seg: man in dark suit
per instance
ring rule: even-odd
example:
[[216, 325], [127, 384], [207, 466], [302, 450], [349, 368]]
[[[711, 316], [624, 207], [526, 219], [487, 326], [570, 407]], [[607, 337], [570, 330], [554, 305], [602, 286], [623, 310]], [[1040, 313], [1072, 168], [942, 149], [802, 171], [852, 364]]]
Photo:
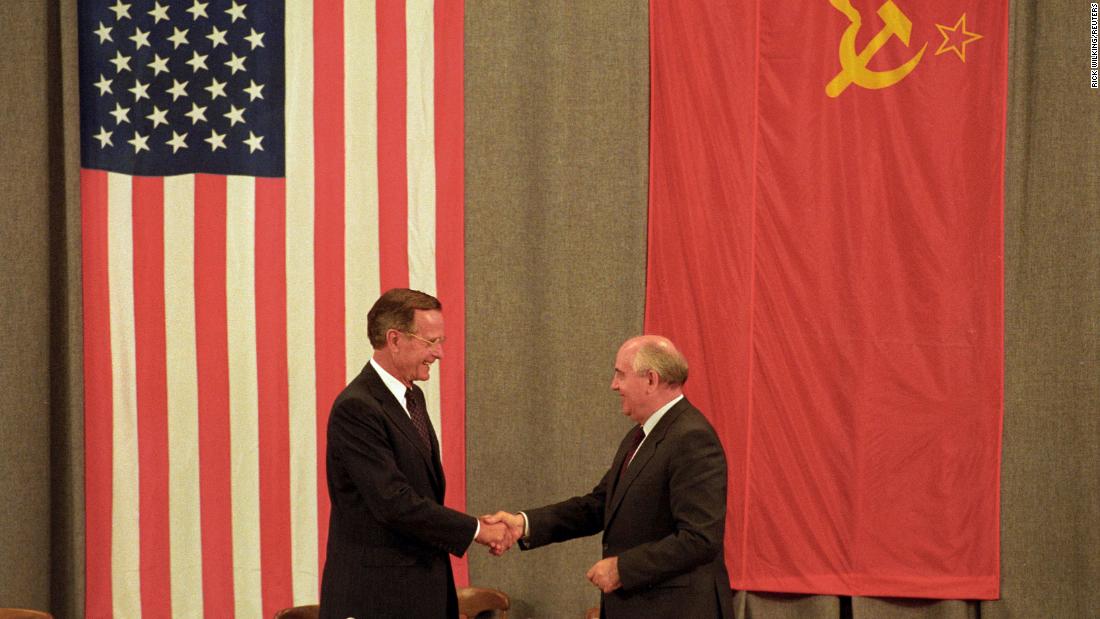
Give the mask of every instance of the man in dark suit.
[[328, 489], [332, 505], [320, 604], [321, 618], [456, 618], [458, 614], [455, 586], [448, 554], [461, 556], [475, 539], [502, 552], [511, 542], [504, 524], [481, 524], [476, 518], [443, 506], [445, 483], [438, 442], [426, 409], [423, 393], [413, 382], [428, 380], [431, 365], [443, 356], [444, 330], [441, 303], [429, 294], [407, 289], [392, 289], [381, 296], [368, 313], [368, 334], [374, 351], [371, 360], [334, 401], [328, 426], [326, 458]]
[[601, 616], [609, 619], [733, 617], [731, 592], [722, 550], [726, 508], [727, 472], [724, 450], [708, 420], [683, 397], [682, 387], [687, 378], [687, 362], [668, 339], [658, 336], [641, 336], [626, 341], [617, 354], [611, 388], [621, 396], [623, 413], [639, 424], [624, 437], [606, 474], [589, 494], [516, 514], [498, 512], [484, 521], [508, 523], [523, 550], [603, 532], [603, 557], [586, 573], [589, 580], [602, 590]]

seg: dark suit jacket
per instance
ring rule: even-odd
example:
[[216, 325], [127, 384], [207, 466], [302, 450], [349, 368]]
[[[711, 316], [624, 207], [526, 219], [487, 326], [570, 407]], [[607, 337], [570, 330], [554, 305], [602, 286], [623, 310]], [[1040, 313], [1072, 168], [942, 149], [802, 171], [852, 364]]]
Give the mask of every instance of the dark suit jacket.
[[328, 425], [326, 460], [331, 512], [320, 604], [320, 617], [336, 619], [357, 618], [457, 617], [457, 601], [448, 553], [461, 556], [473, 540], [477, 519], [443, 506], [445, 481], [434, 432], [430, 452], [425, 449], [413, 423], [369, 363], [335, 400]]
[[726, 509], [727, 477], [725, 453], [710, 423], [685, 398], [673, 406], [647, 436], [616, 488], [619, 469], [629, 449], [632, 431], [625, 436], [607, 473], [591, 493], [527, 512], [530, 537], [520, 544], [525, 549], [603, 532], [603, 557], [617, 556], [622, 588], [602, 596], [602, 614], [609, 619], [733, 617], [731, 592], [722, 551]]

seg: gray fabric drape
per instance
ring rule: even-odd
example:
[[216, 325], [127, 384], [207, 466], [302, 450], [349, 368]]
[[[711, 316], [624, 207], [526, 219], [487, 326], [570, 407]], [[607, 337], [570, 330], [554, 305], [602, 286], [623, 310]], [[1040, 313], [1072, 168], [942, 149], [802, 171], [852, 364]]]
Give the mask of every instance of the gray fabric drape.
[[[648, 140], [648, 12], [644, 2], [468, 2], [466, 18], [467, 445], [468, 507], [473, 513], [528, 508], [589, 491], [601, 478], [630, 423], [618, 411], [618, 399], [609, 389], [615, 352], [624, 338], [641, 331], [644, 295]], [[476, 547], [470, 553], [471, 583], [500, 588], [512, 595], [516, 617], [578, 617], [599, 598], [583, 575], [599, 557], [599, 537], [520, 554], [518, 548], [498, 560]]]
[[[613, 355], [620, 340], [641, 330], [645, 274], [648, 100], [648, 16], [646, 3], [633, 1], [520, 3], [484, 0], [466, 3], [467, 414], [468, 504], [473, 513], [533, 506], [587, 491], [605, 470], [616, 443], [628, 427], [608, 386]], [[1047, 0], [1011, 4], [1005, 219], [1006, 259], [1005, 407], [1002, 476], [1002, 600], [987, 603], [739, 593], [738, 616], [838, 618], [1089, 617], [1100, 605], [1100, 268], [1100, 93], [1088, 86], [1088, 1]], [[0, 2], [0, 195], [8, 224], [0, 228], [0, 341], [3, 351], [0, 381], [0, 605], [47, 608], [63, 618], [83, 614], [83, 540], [79, 201], [77, 193], [75, 2]], [[470, 558], [472, 583], [500, 588], [512, 595], [515, 617], [578, 617], [599, 598], [583, 574], [599, 556], [597, 538], [494, 559], [475, 547]]]
[[11, 606], [50, 609], [59, 617], [78, 617], [83, 609], [83, 462], [80, 302], [80, 220], [78, 188], [79, 162], [76, 105], [76, 53], [75, 0], [56, 2], [13, 1], [0, 3], [0, 200], [6, 225], [0, 226], [0, 380], [0, 607]]

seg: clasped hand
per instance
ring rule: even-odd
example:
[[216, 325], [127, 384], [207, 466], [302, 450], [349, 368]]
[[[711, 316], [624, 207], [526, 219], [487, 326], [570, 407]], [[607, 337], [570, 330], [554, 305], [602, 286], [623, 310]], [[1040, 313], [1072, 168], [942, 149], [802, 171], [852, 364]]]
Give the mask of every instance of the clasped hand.
[[495, 556], [501, 556], [518, 540], [524, 535], [524, 520], [523, 516], [498, 510], [495, 514], [480, 516], [480, 531], [476, 539], [477, 542], [489, 547], [491, 553]]
[[[491, 554], [501, 556], [518, 540], [524, 536], [526, 523], [524, 516], [498, 510], [495, 514], [480, 516], [481, 529], [477, 541], [489, 547]], [[610, 593], [622, 586], [618, 569], [618, 558], [613, 556], [600, 560], [589, 569], [586, 576], [591, 583], [605, 593]]]

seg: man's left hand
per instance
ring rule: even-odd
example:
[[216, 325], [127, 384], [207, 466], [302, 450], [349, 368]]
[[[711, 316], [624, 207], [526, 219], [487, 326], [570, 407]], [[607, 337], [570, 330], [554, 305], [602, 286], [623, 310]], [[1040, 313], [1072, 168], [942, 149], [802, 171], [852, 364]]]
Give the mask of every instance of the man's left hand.
[[590, 568], [586, 575], [588, 579], [604, 593], [610, 593], [621, 587], [621, 583], [618, 568], [618, 561], [617, 557], [609, 557], [599, 561]]

